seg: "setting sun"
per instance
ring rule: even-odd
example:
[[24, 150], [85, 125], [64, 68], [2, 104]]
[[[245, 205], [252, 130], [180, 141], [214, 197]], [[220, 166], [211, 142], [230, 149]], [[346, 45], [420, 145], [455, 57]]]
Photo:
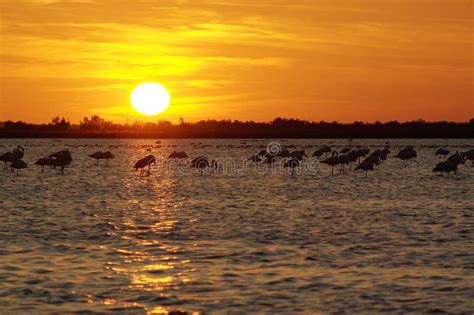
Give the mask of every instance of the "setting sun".
[[170, 96], [167, 90], [161, 85], [154, 83], [149, 82], [141, 84], [134, 89], [131, 95], [131, 103], [134, 108], [139, 112], [146, 115], [155, 115], [162, 112], [167, 109], [170, 103]]

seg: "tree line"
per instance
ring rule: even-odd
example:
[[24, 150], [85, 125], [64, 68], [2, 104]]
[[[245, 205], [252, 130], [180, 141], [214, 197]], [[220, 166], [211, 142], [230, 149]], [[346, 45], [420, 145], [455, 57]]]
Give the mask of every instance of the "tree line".
[[269, 122], [264, 122], [229, 120], [204, 120], [196, 122], [186, 122], [182, 119], [176, 124], [163, 120], [148, 123], [138, 122], [122, 124], [109, 121], [95, 115], [90, 117], [86, 117], [78, 124], [71, 124], [66, 118], [54, 117], [49, 124], [35, 124], [18, 121], [8, 121], [0, 122], [0, 138], [7, 138], [112, 138], [474, 138], [474, 118], [466, 122], [449, 122], [445, 121], [429, 122], [420, 119], [415, 121], [405, 122], [394, 121], [369, 123], [357, 121], [352, 123], [327, 122], [323, 121], [318, 122], [295, 119], [277, 118]]

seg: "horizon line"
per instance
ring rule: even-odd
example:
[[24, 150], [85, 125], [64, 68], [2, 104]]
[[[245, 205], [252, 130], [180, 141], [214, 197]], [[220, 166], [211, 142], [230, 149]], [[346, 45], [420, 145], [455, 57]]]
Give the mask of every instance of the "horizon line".
[[173, 125], [190, 124], [194, 124], [204, 122], [220, 122], [243, 123], [270, 124], [278, 120], [287, 121], [294, 121], [308, 123], [323, 123], [352, 124], [358, 123], [367, 124], [376, 124], [378, 123], [383, 124], [396, 122], [401, 124], [406, 123], [420, 122], [421, 123], [454, 123], [458, 124], [469, 123], [474, 123], [474, 116], [463, 121], [443, 120], [427, 120], [420, 118], [409, 120], [378, 120], [370, 121], [354, 120], [350, 122], [342, 122], [335, 120], [309, 120], [298, 118], [277, 117], [271, 120], [265, 121], [247, 120], [243, 120], [227, 118], [222, 119], [210, 118], [191, 121], [187, 121], [182, 118], [176, 122], [165, 119], [158, 119], [154, 121], [138, 120], [138, 119], [122, 122], [117, 122], [112, 120], [108, 120], [98, 115], [90, 115], [75, 123], [70, 121], [69, 118], [56, 116], [57, 117], [52, 117], [51, 121], [47, 122], [31, 122], [20, 120], [0, 120], [0, 127], [9, 122], [12, 123], [22, 123], [30, 125], [49, 125], [54, 124], [53, 120], [56, 118], [63, 120], [73, 126], [80, 126], [84, 121], [84, 119], [91, 119], [95, 116], [100, 118], [104, 123], [111, 123], [115, 125], [120, 125], [141, 124], [145, 125], [150, 124], [157, 124], [167, 122]]

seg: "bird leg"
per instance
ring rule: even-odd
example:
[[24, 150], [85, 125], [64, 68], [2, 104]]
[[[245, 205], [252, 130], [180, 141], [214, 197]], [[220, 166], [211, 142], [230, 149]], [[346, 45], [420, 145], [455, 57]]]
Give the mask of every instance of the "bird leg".
[[151, 167], [149, 163], [148, 165], [147, 174], [147, 176], [151, 175], [151, 170], [150, 172]]

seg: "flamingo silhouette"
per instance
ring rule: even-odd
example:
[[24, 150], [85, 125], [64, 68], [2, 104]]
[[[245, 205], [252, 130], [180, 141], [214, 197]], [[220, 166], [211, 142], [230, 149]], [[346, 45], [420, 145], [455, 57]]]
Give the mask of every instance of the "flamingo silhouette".
[[53, 163], [51, 158], [42, 158], [38, 159], [35, 163], [35, 165], [39, 165], [41, 167], [41, 171], [44, 171], [44, 166], [49, 165], [54, 165], [51, 163]]
[[267, 150], [265, 149], [263, 149], [259, 151], [258, 155], [261, 156], [265, 156], [267, 154]]
[[217, 169], [217, 162], [214, 160], [209, 161], [209, 160], [207, 157], [203, 156], [198, 156], [191, 161], [191, 167], [193, 168], [197, 168], [200, 172], [202, 175], [203, 170], [211, 167], [215, 169]]
[[22, 160], [21, 159], [17, 159], [10, 164], [10, 168], [12, 169], [12, 173], [13, 172], [15, 168], [17, 170], [17, 174], [20, 169], [24, 169], [27, 168], [27, 164]]
[[168, 158], [171, 159], [181, 159], [188, 158], [188, 154], [187, 156], [186, 152], [182, 151], [173, 151], [169, 156]]
[[290, 153], [290, 157], [293, 158], [300, 160], [303, 160], [304, 157], [307, 157], [305, 150], [295, 150]]
[[149, 155], [137, 161], [134, 166], [135, 171], [138, 171], [136, 170], [140, 169], [140, 176], [143, 176], [143, 171], [145, 167], [148, 167], [147, 172], [146, 171], [147, 176], [151, 174], [150, 170], [151, 166], [151, 164], [156, 163], [156, 159], [153, 155]]
[[19, 160], [23, 158], [25, 149], [21, 146], [17, 146], [13, 151], [14, 152], [7, 152], [0, 155], [0, 161], [3, 161], [4, 163], [3, 169], [6, 170], [7, 168], [7, 163], [11, 163], [17, 160]]
[[69, 150], [65, 150], [59, 151], [52, 154], [47, 157], [52, 160], [51, 161], [51, 165], [55, 167], [60, 167], [61, 169], [61, 174], [64, 174], [64, 168], [69, 165], [70, 165], [73, 160], [72, 156]]
[[441, 148], [437, 150], [435, 154], [437, 156], [447, 156], [449, 154], [449, 150], [442, 148]]
[[339, 152], [341, 153], [345, 153], [343, 154], [350, 152], [352, 148], [352, 138], [349, 138], [348, 143], [348, 145]]
[[472, 164], [473, 167], [474, 165], [474, 149], [471, 149], [471, 150], [461, 153], [461, 154], [465, 161], [468, 160], [470, 160]]
[[400, 151], [395, 157], [400, 159], [405, 162], [406, 161], [408, 161], [417, 157], [417, 153], [412, 146], [407, 146], [407, 147]]
[[321, 163], [330, 165], [332, 168], [331, 176], [332, 175], [334, 175], [334, 166], [338, 165], [340, 163], [339, 161], [338, 152], [336, 151], [334, 151], [331, 157], [328, 158], [322, 161], [321, 162]]
[[294, 157], [288, 160], [288, 161], [284, 163], [284, 168], [291, 168], [292, 175], [294, 175], [295, 168], [298, 168], [300, 165], [300, 159]]
[[323, 145], [322, 147], [318, 149], [313, 153], [312, 157], [315, 157], [320, 158], [324, 153], [326, 157], [327, 155], [327, 154], [331, 152], [331, 148], [329, 146]]
[[460, 164], [464, 164], [466, 158], [457, 151], [456, 152], [456, 153], [450, 156], [445, 162], [456, 165], [456, 170], [454, 170], [454, 173], [457, 173], [457, 166]]
[[446, 172], [448, 177], [449, 177], [451, 171], [456, 173], [458, 164], [457, 164], [452, 161], [450, 161], [446, 160], [448, 161], [441, 162], [437, 164], [433, 170], [433, 172], [438, 172], [442, 173]]
[[369, 176], [368, 175], [368, 172], [369, 170], [373, 171], [374, 169], [374, 165], [373, 158], [369, 158], [371, 157], [368, 158], [363, 160], [355, 169], [356, 171], [359, 170], [364, 170], [365, 172], [365, 177]]
[[97, 164], [98, 164], [100, 160], [105, 159], [107, 162], [107, 164], [109, 160], [114, 158], [116, 156], [109, 151], [104, 152], [100, 151], [94, 153], [90, 155], [89, 156], [89, 157], [97, 160]]
[[338, 172], [343, 173], [345, 173], [345, 165], [351, 164], [350, 163], [350, 159], [348, 154], [343, 154], [338, 156], [339, 157], [340, 171]]

